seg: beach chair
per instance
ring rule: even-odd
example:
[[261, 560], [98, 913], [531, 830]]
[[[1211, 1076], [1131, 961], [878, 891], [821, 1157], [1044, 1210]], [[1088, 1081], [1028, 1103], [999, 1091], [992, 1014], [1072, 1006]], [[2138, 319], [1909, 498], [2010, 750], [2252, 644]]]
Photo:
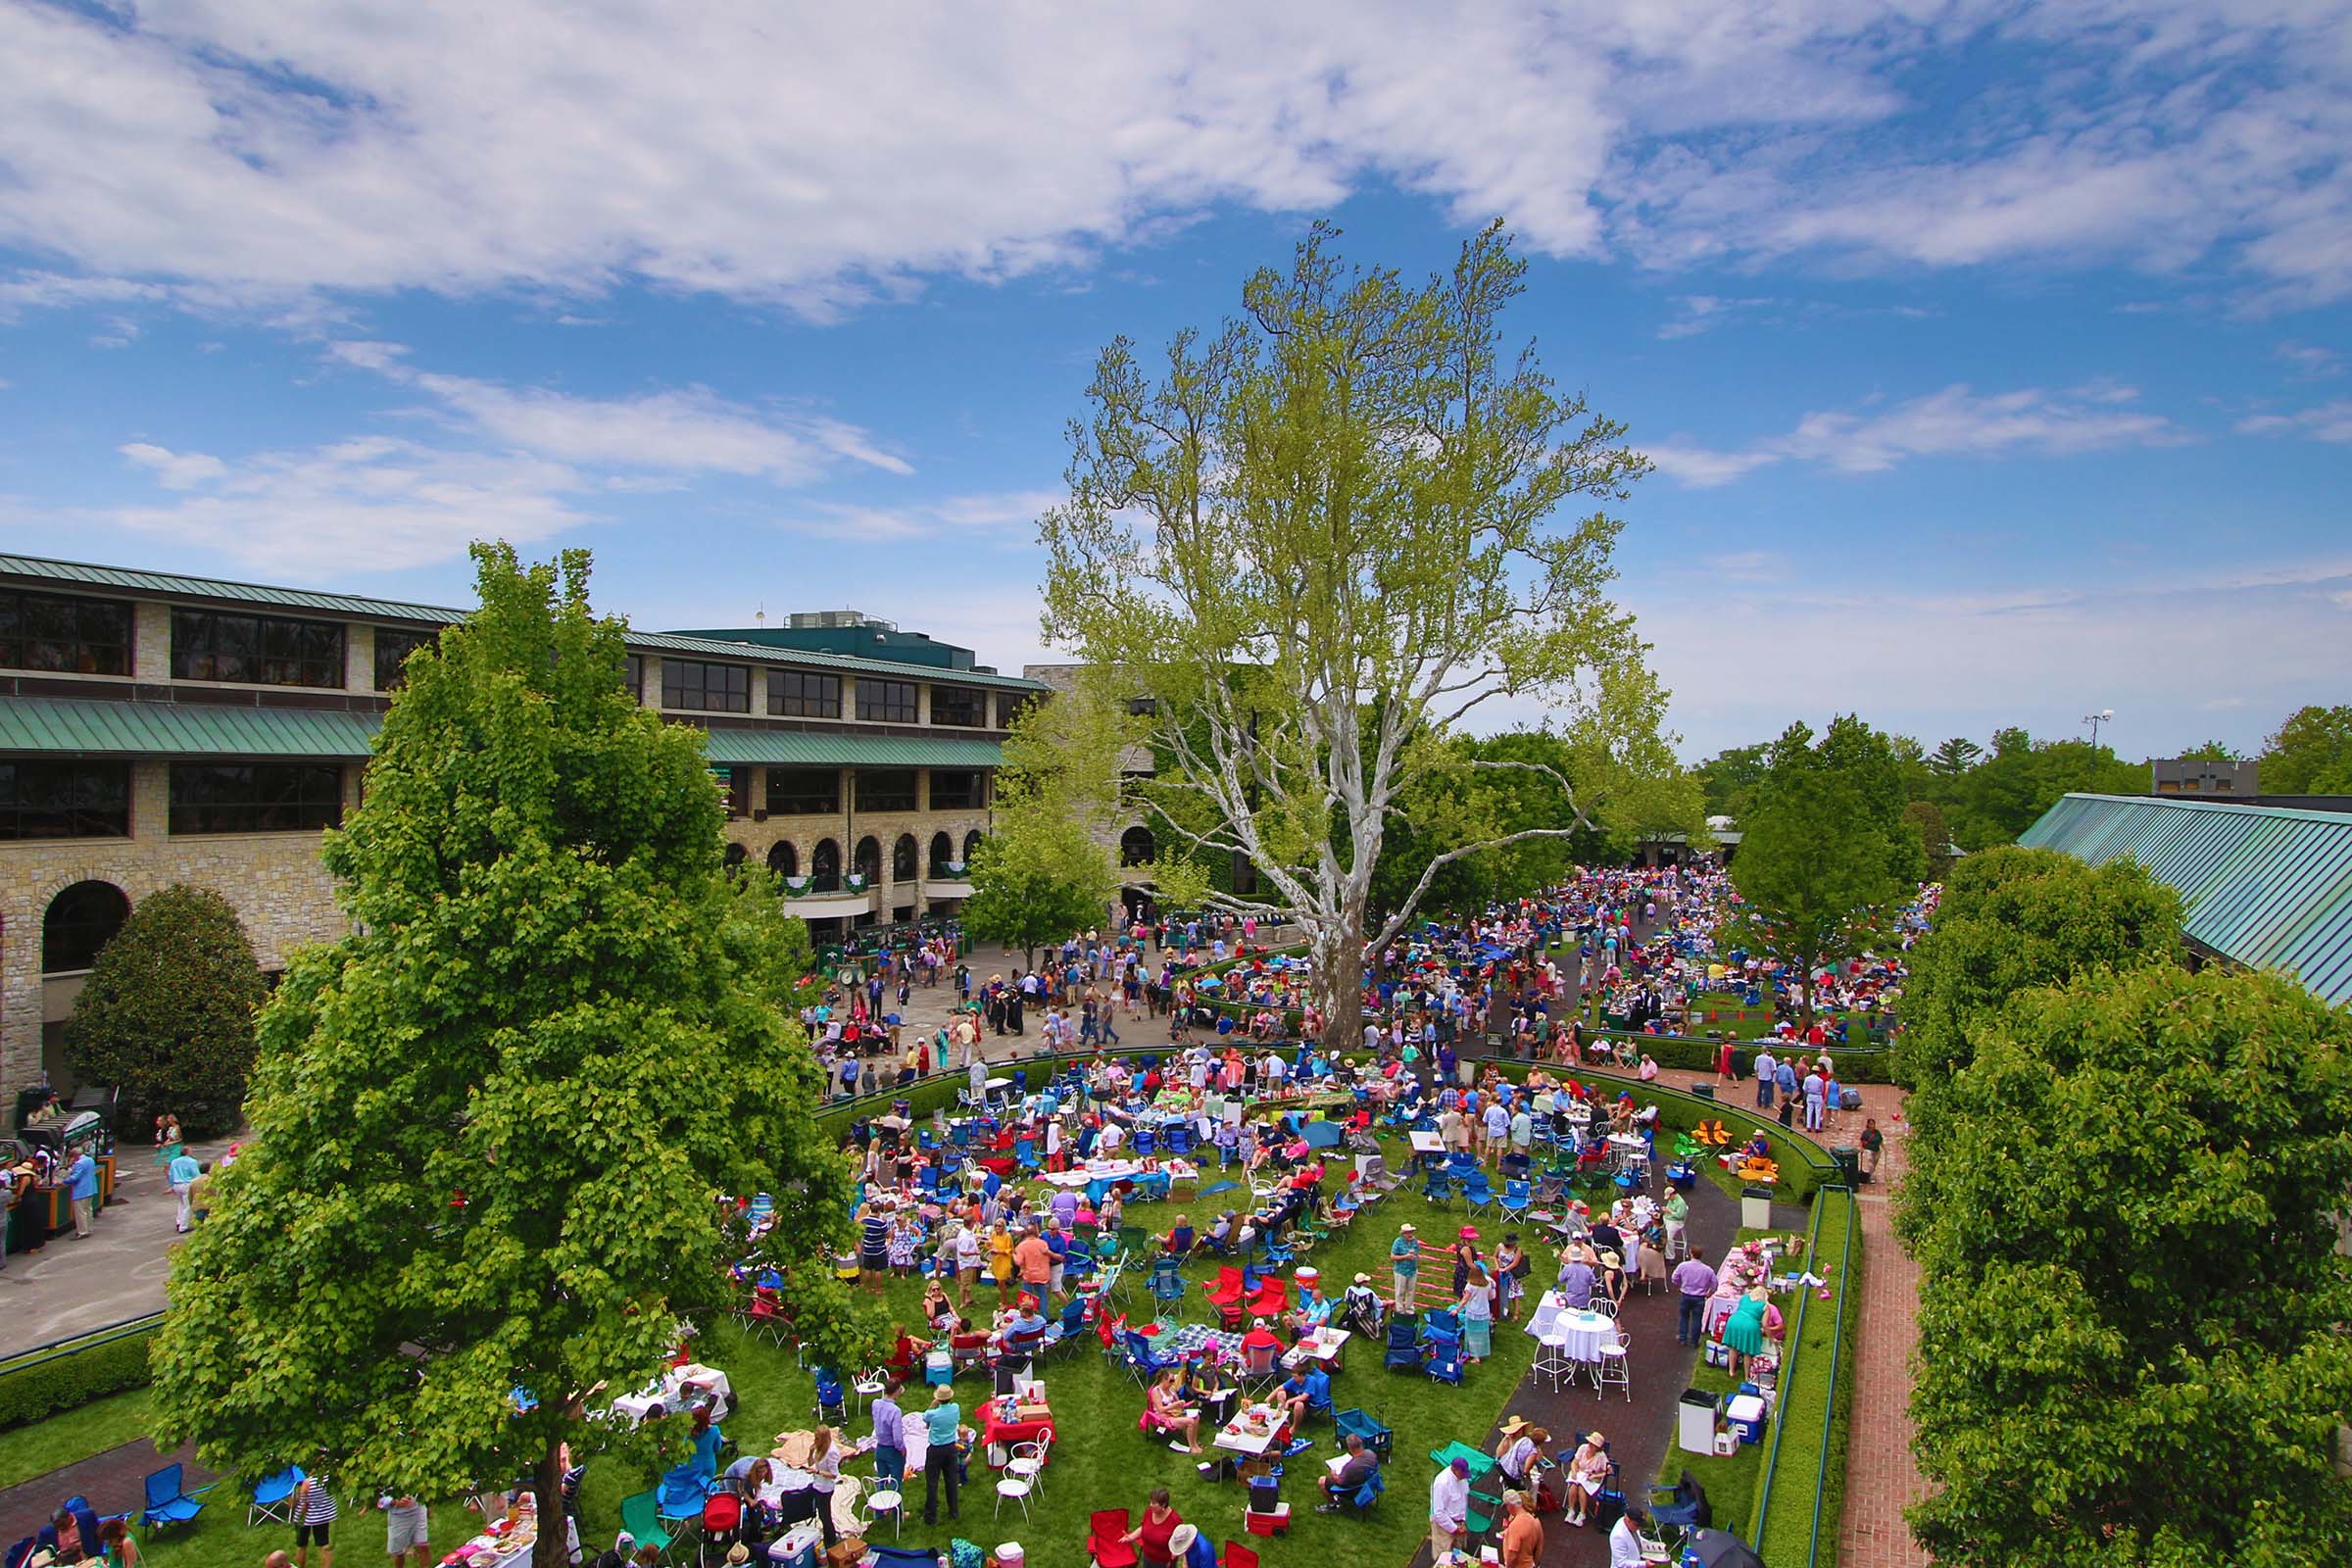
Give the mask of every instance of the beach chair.
[[175, 1462], [146, 1476], [144, 1486], [145, 1503], [139, 1515], [139, 1524], [151, 1533], [168, 1525], [188, 1522], [197, 1516], [203, 1504], [184, 1490], [184, 1467]]
[[650, 1489], [622, 1499], [620, 1507], [621, 1526], [633, 1539], [638, 1547], [652, 1547], [665, 1558], [674, 1537], [664, 1529], [659, 1515], [657, 1493]]
[[294, 1491], [307, 1476], [299, 1466], [290, 1466], [255, 1485], [249, 1500], [248, 1529], [267, 1521], [290, 1526], [293, 1522], [291, 1508]]

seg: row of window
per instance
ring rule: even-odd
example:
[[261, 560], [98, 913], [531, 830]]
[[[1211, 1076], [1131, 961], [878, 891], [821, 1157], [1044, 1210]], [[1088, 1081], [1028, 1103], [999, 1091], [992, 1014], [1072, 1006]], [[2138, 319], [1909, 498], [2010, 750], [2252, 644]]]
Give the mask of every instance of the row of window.
[[[970, 860], [982, 838], [975, 829], [964, 836], [960, 862], [952, 836], [943, 830], [932, 835], [924, 874], [937, 880], [959, 874], [958, 866]], [[838, 892], [843, 884], [839, 842], [829, 838], [821, 840], [810, 851], [808, 868], [809, 891]], [[904, 883], [917, 879], [921, 852], [914, 834], [903, 834], [895, 841], [891, 858], [891, 881]], [[881, 848], [879, 839], [868, 835], [858, 842], [851, 867], [870, 887], [880, 881]], [[803, 874], [798, 851], [790, 841], [778, 841], [766, 856], [767, 866], [781, 877], [796, 878]], [[750, 854], [742, 845], [729, 844], [724, 859], [730, 869], [747, 862]]]
[[[314, 831], [340, 823], [341, 770], [337, 763], [186, 762], [170, 764], [169, 830], [174, 834]], [[130, 831], [130, 763], [36, 759], [0, 759], [0, 840], [123, 837]], [[769, 768], [765, 780], [766, 809], [772, 814], [840, 814], [840, 773], [837, 769]], [[856, 771], [855, 808], [874, 812], [917, 809], [916, 769]], [[934, 769], [931, 773], [931, 809], [976, 809], [985, 804], [986, 776], [978, 770]], [[731, 814], [745, 814], [753, 768], [723, 768], [719, 772]]]
[[[259, 685], [344, 688], [346, 629], [341, 623], [233, 612], [176, 609], [172, 612], [171, 667], [173, 679]], [[132, 612], [125, 603], [21, 591], [0, 592], [0, 667], [54, 673], [128, 676], [131, 672]], [[666, 659], [662, 661], [662, 707], [679, 710], [749, 713], [752, 668], [725, 662]], [[767, 711], [773, 716], [842, 717], [842, 676], [773, 668], [768, 677]], [[856, 716], [868, 721], [915, 724], [920, 710], [917, 682], [867, 678], [857, 683]], [[431, 641], [434, 633], [377, 628], [374, 635], [374, 680], [377, 691], [398, 689], [408, 654]], [[990, 723], [987, 691], [937, 684], [932, 688], [932, 723], [981, 729]], [[1007, 693], [999, 698], [998, 721], [1007, 724], [1031, 695]], [[626, 668], [632, 692], [643, 693], [643, 656], [630, 655]]]
[[[188, 762], [170, 764], [168, 827], [172, 834], [318, 831], [340, 823], [343, 770], [332, 762]], [[130, 832], [130, 763], [38, 759], [0, 759], [0, 840], [124, 837]]]
[[[765, 809], [771, 814], [835, 815], [843, 810], [839, 769], [770, 768], [765, 770]], [[918, 789], [915, 769], [857, 769], [854, 809], [872, 812], [918, 810]], [[930, 776], [930, 809], [979, 809], [986, 802], [985, 774], [977, 770], [932, 769]], [[731, 810], [740, 815], [747, 806], [749, 768], [726, 769], [730, 776], [726, 784]]]

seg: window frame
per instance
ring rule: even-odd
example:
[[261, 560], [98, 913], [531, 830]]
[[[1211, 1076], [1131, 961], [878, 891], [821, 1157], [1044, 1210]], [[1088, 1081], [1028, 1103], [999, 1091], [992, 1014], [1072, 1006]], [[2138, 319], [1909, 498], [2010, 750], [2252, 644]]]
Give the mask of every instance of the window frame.
[[[0, 757], [0, 842], [56, 841], [129, 837], [131, 833], [132, 767], [128, 761], [36, 757]], [[88, 787], [97, 778], [111, 778], [119, 786], [119, 804], [92, 798], [108, 792]], [[50, 786], [46, 798], [28, 804], [25, 799], [27, 783], [36, 781]], [[61, 831], [26, 831], [27, 818], [37, 823], [55, 820]], [[112, 819], [119, 819], [119, 826], [92, 826]]]
[[[167, 765], [168, 832], [174, 837], [322, 831], [341, 824], [343, 806], [341, 763], [314, 761], [175, 761]], [[250, 792], [242, 798], [183, 799], [183, 787], [207, 772], [222, 784], [226, 795], [227, 775], [246, 774]], [[262, 787], [265, 777], [279, 776], [294, 789], [293, 799], [274, 798]], [[290, 812], [292, 819], [270, 820], [272, 812]], [[245, 813], [251, 820], [238, 820], [235, 813]]]
[[[857, 810], [862, 813], [903, 813], [919, 810], [920, 791], [919, 769], [911, 768], [859, 769], [853, 776], [853, 792]], [[905, 794], [893, 793], [878, 799], [868, 799], [868, 779], [889, 779], [895, 781], [902, 776], [905, 780]]]
[[[664, 657], [662, 662], [662, 707], [663, 710], [740, 713], [749, 713], [753, 667], [716, 661], [683, 660]], [[710, 675], [715, 671], [727, 677], [714, 702], [711, 698]], [[694, 672], [693, 690], [704, 698], [700, 702], [689, 700], [688, 672]], [[740, 694], [735, 690], [736, 679], [740, 679]]]
[[[988, 694], [984, 689], [935, 683], [931, 690], [930, 720], [932, 724], [963, 728], [989, 728], [990, 707]], [[970, 716], [948, 716], [943, 713], [943, 698], [948, 699], [952, 710]]]
[[[348, 690], [349, 626], [343, 622], [181, 606], [171, 607], [170, 668], [174, 681], [333, 690]], [[331, 649], [305, 650], [301, 644], [315, 636], [331, 642]], [[332, 680], [284, 677], [332, 674]], [[294, 652], [282, 651], [285, 640], [293, 643]], [[233, 646], [239, 638], [246, 642], [242, 651]], [[225, 661], [229, 672], [220, 672]]]
[[919, 683], [911, 680], [903, 681], [859, 676], [856, 684], [856, 709], [858, 720], [870, 722], [916, 723], [920, 721]]
[[[127, 601], [13, 588], [0, 591], [0, 667], [43, 674], [129, 676], [135, 672], [136, 614], [133, 606]], [[29, 623], [35, 612], [69, 612], [78, 622], [64, 635], [35, 635]], [[109, 612], [119, 619], [120, 639], [90, 637], [88, 626], [78, 623], [82, 615]], [[120, 661], [94, 661], [95, 667], [83, 668], [80, 656], [91, 650], [119, 651]], [[52, 662], [33, 661], [28, 652], [35, 645], [59, 648], [63, 652]], [[101, 667], [107, 662], [119, 662], [119, 667]]]
[[[792, 716], [839, 719], [842, 712], [842, 677], [837, 673], [775, 667], [768, 669], [767, 712], [772, 716]], [[810, 695], [809, 686], [817, 687], [816, 694]]]
[[[770, 815], [833, 816], [841, 814], [841, 786], [839, 768], [768, 766], [761, 784], [763, 808]], [[777, 785], [780, 776], [796, 776], [830, 778], [830, 793], [822, 798], [822, 804], [790, 804], [797, 800], [815, 801], [817, 797], [799, 797], [778, 794]]]
[[[987, 796], [987, 770], [975, 768], [933, 768], [928, 770], [929, 808], [935, 810], [969, 810], [985, 808]], [[968, 779], [970, 789], [961, 799], [942, 799], [940, 789], [942, 777]]]

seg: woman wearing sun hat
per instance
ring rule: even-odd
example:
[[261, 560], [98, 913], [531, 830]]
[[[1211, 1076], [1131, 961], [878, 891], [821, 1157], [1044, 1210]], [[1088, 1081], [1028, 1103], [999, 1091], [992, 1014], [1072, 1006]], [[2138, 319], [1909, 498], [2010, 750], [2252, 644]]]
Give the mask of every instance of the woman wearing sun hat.
[[1213, 1546], [1193, 1524], [1179, 1524], [1171, 1534], [1168, 1542], [1176, 1568], [1217, 1568], [1216, 1552]]

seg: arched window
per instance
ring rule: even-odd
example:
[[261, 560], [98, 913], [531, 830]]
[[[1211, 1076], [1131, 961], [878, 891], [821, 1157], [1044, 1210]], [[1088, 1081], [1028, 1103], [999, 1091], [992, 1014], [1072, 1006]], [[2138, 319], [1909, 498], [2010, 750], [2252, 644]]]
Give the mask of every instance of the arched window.
[[913, 881], [917, 876], [919, 852], [916, 839], [910, 834], [903, 834], [895, 842], [892, 858], [892, 879], [894, 883]]
[[723, 857], [723, 869], [729, 876], [737, 874], [748, 858], [748, 850], [742, 844], [730, 842], [725, 849]]
[[811, 887], [814, 892], [833, 892], [839, 890], [841, 875], [840, 850], [837, 842], [829, 838], [819, 842], [812, 851], [810, 862]]
[[119, 931], [130, 912], [130, 902], [121, 889], [102, 881], [82, 881], [67, 887], [52, 900], [44, 915], [42, 935], [42, 973], [50, 974], [89, 969], [99, 950]]
[[1120, 865], [1128, 867], [1149, 864], [1153, 858], [1155, 849], [1153, 836], [1149, 828], [1140, 825], [1128, 828], [1120, 837]]
[[789, 878], [798, 875], [798, 860], [796, 849], [789, 840], [780, 840], [771, 847], [767, 855], [767, 865], [776, 875]]
[[950, 862], [955, 859], [954, 841], [946, 831], [934, 833], [929, 845], [929, 875], [934, 878], [946, 878], [954, 874], [950, 868]]
[[855, 852], [853, 870], [864, 879], [864, 886], [870, 888], [880, 882], [881, 849], [878, 839], [870, 835], [859, 839]]
[[967, 865], [973, 860], [982, 840], [982, 834], [976, 829], [967, 833], [963, 845], [963, 858]]

